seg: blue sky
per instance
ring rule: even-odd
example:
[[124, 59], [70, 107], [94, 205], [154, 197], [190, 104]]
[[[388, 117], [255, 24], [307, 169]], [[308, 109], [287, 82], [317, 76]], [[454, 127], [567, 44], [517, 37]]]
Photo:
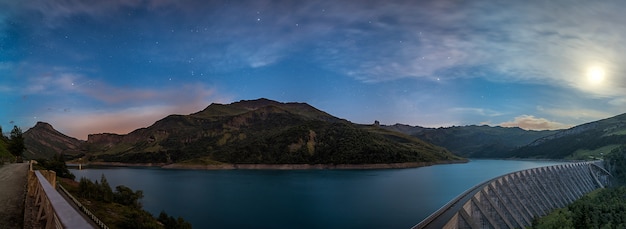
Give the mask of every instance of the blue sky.
[[626, 58], [626, 16], [626, 1], [438, 1], [290, 1], [120, 0], [98, 1], [69, 0], [23, 1], [0, 0], [0, 124], [6, 131], [15, 124], [26, 130], [38, 121], [46, 121], [70, 136], [85, 139], [88, 133], [114, 132], [122, 134], [151, 124], [169, 114], [188, 114], [201, 110], [213, 102], [228, 103], [244, 99], [267, 98], [283, 102], [306, 102], [333, 115], [359, 123], [372, 123], [377, 120], [384, 124], [400, 123], [430, 127], [477, 124], [517, 126], [527, 129], [559, 129], [617, 115], [626, 112]]

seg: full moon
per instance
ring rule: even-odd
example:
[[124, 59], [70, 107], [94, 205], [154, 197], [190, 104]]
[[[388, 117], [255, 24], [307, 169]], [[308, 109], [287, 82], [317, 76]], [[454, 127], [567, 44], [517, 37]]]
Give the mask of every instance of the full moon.
[[605, 70], [599, 67], [595, 66], [594, 67], [590, 67], [587, 71], [587, 78], [590, 83], [597, 84], [601, 83], [604, 79], [605, 75]]

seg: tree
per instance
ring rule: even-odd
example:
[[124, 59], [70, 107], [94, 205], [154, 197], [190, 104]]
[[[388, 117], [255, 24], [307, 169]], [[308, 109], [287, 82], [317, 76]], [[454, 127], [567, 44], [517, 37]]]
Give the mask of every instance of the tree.
[[1, 125], [0, 128], [0, 141], [8, 142], [6, 141], [8, 140], [4, 134], [2, 127]]
[[169, 216], [166, 212], [162, 211], [161, 212], [158, 217], [157, 220], [162, 223], [165, 229], [191, 229], [192, 227], [190, 223], [185, 221], [182, 217], [174, 218], [173, 216]]
[[144, 197], [143, 196], [143, 191], [141, 190], [134, 191], [131, 189], [123, 185], [121, 185], [116, 187], [116, 191], [113, 195], [114, 202], [120, 203], [120, 204], [134, 207], [135, 208], [140, 209], [142, 206], [139, 200]]
[[43, 159], [37, 159], [37, 161], [39, 165], [47, 170], [51, 170], [55, 171], [57, 176], [72, 179], [72, 181], [75, 177], [75, 175], [70, 172], [67, 167], [63, 154], [55, 154], [51, 160]]
[[100, 183], [100, 187], [102, 194], [102, 200], [106, 202], [110, 202], [113, 201], [113, 192], [104, 174], [102, 174], [101, 177]]
[[26, 149], [24, 142], [24, 137], [23, 139], [22, 131], [19, 127], [15, 126], [14, 127], [10, 134], [10, 138], [8, 148], [9, 152], [16, 157], [18, 162], [21, 162], [23, 153]]

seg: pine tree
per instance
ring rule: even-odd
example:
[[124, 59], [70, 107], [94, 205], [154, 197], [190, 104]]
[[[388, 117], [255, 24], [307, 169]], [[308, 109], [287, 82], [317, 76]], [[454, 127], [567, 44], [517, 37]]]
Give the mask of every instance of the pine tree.
[[103, 201], [107, 202], [111, 202], [113, 199], [113, 192], [104, 174], [102, 174], [100, 182], [100, 186], [102, 194]]
[[22, 131], [19, 127], [15, 126], [14, 127], [10, 134], [10, 138], [8, 148], [9, 152], [16, 157], [18, 162], [21, 162], [23, 153], [26, 149], [24, 142], [24, 137], [23, 139]]

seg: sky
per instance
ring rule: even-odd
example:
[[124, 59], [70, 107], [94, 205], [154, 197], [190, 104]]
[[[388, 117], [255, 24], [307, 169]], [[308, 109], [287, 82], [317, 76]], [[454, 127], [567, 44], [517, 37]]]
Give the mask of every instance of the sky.
[[39, 121], [47, 122], [63, 133], [83, 140], [91, 133], [127, 133], [135, 129], [148, 126], [170, 114], [190, 114], [201, 110], [210, 104], [265, 98], [283, 102], [305, 102], [338, 117], [357, 123], [403, 124], [436, 127], [467, 125], [516, 126], [529, 130], [560, 129], [614, 116], [626, 112], [626, 19], [626, 1], [568, 1], [424, 0], [355, 1], [343, 0], [314, 1], [224, 0], [44, 0], [0, 0], [0, 124], [6, 132], [16, 125], [26, 130]]

